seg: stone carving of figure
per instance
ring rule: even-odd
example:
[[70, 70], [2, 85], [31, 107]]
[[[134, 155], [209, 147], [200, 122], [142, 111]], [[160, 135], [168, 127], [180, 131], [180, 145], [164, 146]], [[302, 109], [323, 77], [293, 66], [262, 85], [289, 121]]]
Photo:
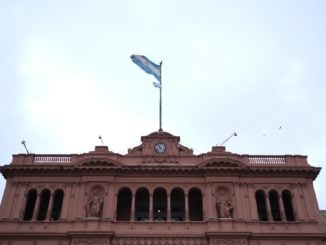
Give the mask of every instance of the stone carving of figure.
[[94, 195], [90, 197], [86, 205], [86, 213], [87, 217], [100, 217], [101, 215], [102, 208], [103, 204], [103, 198], [97, 193], [94, 194]]
[[217, 204], [216, 205], [219, 212], [219, 217], [222, 218], [232, 218], [233, 205], [231, 201], [229, 200], [225, 200], [223, 201], [217, 202]]

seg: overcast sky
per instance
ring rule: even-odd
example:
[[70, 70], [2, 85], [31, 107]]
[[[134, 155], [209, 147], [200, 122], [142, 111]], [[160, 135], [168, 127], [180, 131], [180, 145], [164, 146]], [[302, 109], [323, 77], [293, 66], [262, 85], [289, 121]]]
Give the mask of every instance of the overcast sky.
[[[0, 0], [0, 165], [10, 164], [12, 154], [25, 153], [21, 141], [26, 140], [28, 149], [34, 153], [81, 153], [93, 150], [100, 142], [97, 136], [102, 135], [105, 144], [113, 151], [124, 154], [129, 148], [139, 144], [141, 136], [158, 130], [158, 89], [152, 86], [154, 77], [145, 73], [129, 59], [131, 54], [145, 55], [155, 63], [163, 62], [163, 129], [180, 137], [183, 144], [194, 149], [196, 154], [205, 153], [236, 131], [239, 135], [226, 142], [227, 151], [243, 154], [297, 154], [308, 155], [309, 162], [314, 166], [326, 168], [326, 95], [325, 71], [326, 57], [326, 1], [281, 0], [223, 1], [194, 0], [92, 1], [72, 0], [40, 1], [10, 1]], [[326, 209], [326, 195], [322, 192], [326, 182], [326, 173], [323, 169], [314, 184], [321, 209]], [[0, 177], [0, 197], [6, 181]]]

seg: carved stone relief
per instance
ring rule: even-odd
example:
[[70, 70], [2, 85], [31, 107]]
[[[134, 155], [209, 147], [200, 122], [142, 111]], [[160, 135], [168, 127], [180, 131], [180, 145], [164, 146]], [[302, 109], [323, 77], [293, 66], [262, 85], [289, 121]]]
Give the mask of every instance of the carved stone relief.
[[86, 205], [86, 216], [89, 217], [94, 217], [98, 218], [102, 217], [103, 206], [104, 198], [104, 191], [103, 187], [99, 186], [94, 186], [90, 191], [90, 192]]
[[232, 196], [229, 189], [228, 188], [224, 186], [221, 186], [217, 188], [217, 197], [216, 206], [217, 210], [218, 218], [233, 218], [234, 204], [233, 206]]

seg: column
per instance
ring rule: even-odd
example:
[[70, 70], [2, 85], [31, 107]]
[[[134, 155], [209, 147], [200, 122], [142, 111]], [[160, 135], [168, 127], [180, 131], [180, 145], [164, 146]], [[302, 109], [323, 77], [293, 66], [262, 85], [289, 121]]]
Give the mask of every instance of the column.
[[33, 221], [37, 220], [37, 218], [39, 211], [40, 205], [41, 193], [40, 195], [39, 190], [37, 190], [37, 194], [36, 201], [34, 208], [33, 217], [32, 215], [32, 220], [35, 220]]
[[242, 217], [242, 205], [239, 204], [244, 202], [241, 201], [241, 198], [239, 190], [239, 183], [235, 182], [236, 183], [233, 183], [234, 188], [233, 211], [233, 218], [236, 218], [241, 219]]
[[273, 219], [271, 211], [271, 207], [269, 199], [269, 195], [265, 193], [265, 201], [267, 212], [268, 221], [273, 221]]
[[103, 218], [108, 220], [112, 220], [114, 215], [113, 216], [114, 208], [115, 195], [114, 191], [113, 184], [112, 182], [108, 182], [107, 185], [106, 190], [107, 188], [106, 193], [103, 209]]
[[23, 182], [21, 184], [22, 187], [21, 188], [19, 199], [16, 201], [20, 203], [18, 210], [17, 208], [17, 214], [16, 211], [13, 215], [13, 217], [14, 219], [23, 220], [23, 217], [27, 201], [27, 193], [26, 191], [27, 187], [27, 183]]
[[320, 220], [320, 212], [319, 210], [317, 198], [314, 190], [313, 183], [309, 181], [307, 184], [307, 189], [308, 193], [307, 194], [309, 195], [311, 204], [312, 206], [314, 217], [314, 219]]
[[301, 221], [306, 219], [306, 214], [304, 206], [302, 199], [303, 197], [300, 193], [298, 184], [294, 184], [292, 190], [293, 190], [293, 194], [292, 205], [296, 207], [296, 211], [295, 215], [297, 220], [301, 220]]
[[149, 221], [153, 221], [153, 194], [151, 191], [150, 196], [149, 211]]
[[15, 197], [16, 187], [17, 189], [17, 184], [8, 180], [7, 184], [6, 185], [5, 192], [3, 196], [1, 207], [3, 212], [2, 218], [7, 219], [10, 217], [10, 214], [13, 202]]
[[245, 211], [250, 211], [251, 215], [250, 218], [253, 220], [258, 220], [257, 205], [254, 190], [254, 185], [250, 184], [248, 185], [247, 186], [248, 190], [247, 188], [248, 193], [247, 196], [249, 208], [247, 205]]
[[45, 219], [46, 220], [50, 220], [51, 218], [52, 211], [54, 203], [54, 193], [52, 192], [50, 192], [50, 197], [48, 207], [47, 213]]
[[202, 211], [208, 210], [206, 212], [206, 220], [215, 220], [217, 216], [216, 211], [216, 207], [215, 209], [215, 213], [213, 207], [217, 206], [216, 205], [215, 201], [213, 201], [212, 194], [212, 183], [207, 183], [205, 191], [205, 198], [203, 198], [203, 207], [207, 207]]
[[185, 215], [186, 215], [185, 219], [188, 223], [189, 219], [189, 206], [188, 197], [188, 193], [185, 193]]
[[67, 219], [76, 219], [77, 213], [77, 208], [76, 208], [78, 205], [77, 201], [76, 201], [79, 195], [80, 183], [72, 183], [71, 191], [71, 195], [70, 198], [68, 211], [67, 215]]
[[305, 206], [306, 206], [307, 210], [308, 219], [310, 220], [314, 220], [314, 214], [313, 212], [314, 208], [312, 204], [312, 200], [310, 199], [312, 199], [308, 192], [307, 185], [308, 184], [305, 183], [301, 184], [301, 189], [303, 194]]
[[130, 221], [135, 221], [135, 193], [132, 192], [132, 196], [131, 211], [131, 216]]
[[171, 198], [170, 194], [171, 193], [167, 194], [167, 221], [171, 221]]
[[297, 204], [294, 198], [293, 191], [290, 192], [291, 197], [290, 195], [291, 201], [293, 212], [294, 220], [299, 220], [298, 213], [298, 209]]
[[66, 220], [68, 217], [69, 206], [71, 197], [72, 183], [69, 183], [65, 185], [64, 192], [62, 208], [60, 217], [61, 217], [62, 220]]
[[286, 217], [285, 212], [284, 205], [282, 197], [282, 194], [278, 193], [278, 202], [280, 210], [281, 218], [282, 221], [286, 221], [287, 220]]
[[118, 204], [118, 193], [116, 189], [114, 191], [114, 197], [116, 201], [116, 205], [113, 215], [113, 220], [117, 221], [115, 220], [117, 220], [117, 216]]
[[17, 183], [15, 189], [15, 194], [13, 200], [11, 209], [9, 218], [19, 219], [19, 213], [22, 207], [21, 207], [23, 202], [24, 192], [24, 187], [23, 189], [21, 188], [22, 184], [23, 183]]
[[77, 217], [75, 218], [80, 219], [83, 217], [84, 211], [85, 196], [87, 183], [86, 182], [82, 182], [79, 189], [79, 194], [77, 199], [77, 203], [75, 204], [79, 205], [77, 207]]

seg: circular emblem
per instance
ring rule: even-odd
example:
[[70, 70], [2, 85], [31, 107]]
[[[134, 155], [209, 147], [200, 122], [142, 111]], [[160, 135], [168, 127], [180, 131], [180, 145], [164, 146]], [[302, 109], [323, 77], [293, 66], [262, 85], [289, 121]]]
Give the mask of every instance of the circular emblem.
[[157, 143], [154, 147], [155, 152], [161, 154], [165, 152], [166, 152], [167, 148], [165, 144], [163, 143]]

